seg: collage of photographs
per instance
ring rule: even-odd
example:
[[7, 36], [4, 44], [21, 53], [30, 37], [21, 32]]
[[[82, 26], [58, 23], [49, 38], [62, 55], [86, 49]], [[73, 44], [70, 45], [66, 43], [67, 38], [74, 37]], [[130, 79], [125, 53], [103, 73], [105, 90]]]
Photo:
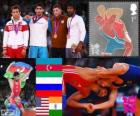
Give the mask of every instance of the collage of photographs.
[[139, 0], [0, 0], [0, 116], [140, 116], [140, 30], [140, 20], [139, 22], [140, 15]]

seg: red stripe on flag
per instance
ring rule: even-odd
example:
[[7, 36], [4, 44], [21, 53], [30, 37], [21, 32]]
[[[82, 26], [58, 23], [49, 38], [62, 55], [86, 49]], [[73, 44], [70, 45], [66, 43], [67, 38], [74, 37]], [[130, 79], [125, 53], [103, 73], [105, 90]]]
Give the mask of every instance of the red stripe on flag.
[[51, 97], [55, 96], [53, 97], [62, 96], [62, 91], [56, 91], [58, 90], [54, 91], [50, 91], [38, 90], [40, 91], [36, 91], [36, 96], [41, 97], [46, 97], [53, 96]]
[[61, 71], [62, 69], [62, 65], [37, 65], [36, 68], [37, 71]]
[[[18, 70], [16, 69], [22, 70], [24, 68], [17, 66], [14, 65], [10, 67], [9, 70], [9, 71], [14, 72]], [[23, 73], [26, 73], [30, 70], [26, 68], [25, 68], [24, 69]]]

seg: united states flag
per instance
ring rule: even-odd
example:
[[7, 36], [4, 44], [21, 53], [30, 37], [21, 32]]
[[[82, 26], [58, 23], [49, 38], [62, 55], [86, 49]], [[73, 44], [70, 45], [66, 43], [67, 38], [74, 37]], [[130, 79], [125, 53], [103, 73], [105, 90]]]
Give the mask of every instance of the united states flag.
[[41, 98], [41, 106], [40, 107], [36, 107], [36, 116], [49, 116], [49, 98]]

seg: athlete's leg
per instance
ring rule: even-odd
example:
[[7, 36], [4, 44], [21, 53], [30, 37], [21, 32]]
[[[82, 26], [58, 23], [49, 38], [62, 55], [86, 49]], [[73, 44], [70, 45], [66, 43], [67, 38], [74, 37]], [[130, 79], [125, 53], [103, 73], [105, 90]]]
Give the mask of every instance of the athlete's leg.
[[48, 52], [47, 47], [39, 47], [39, 54], [38, 52], [39, 58], [48, 58]]
[[31, 58], [37, 58], [38, 51], [38, 47], [36, 46], [30, 46], [29, 48], [29, 52], [28, 57]]
[[6, 57], [11, 58], [15, 58], [15, 53], [14, 49], [10, 48], [9, 46], [7, 49]]
[[16, 49], [16, 55], [15, 53], [16, 57], [17, 58], [25, 58], [25, 57], [22, 52], [24, 48], [23, 47], [19, 47], [21, 48]]
[[36, 46], [30, 46], [29, 51], [28, 57], [31, 58], [37, 58], [38, 51], [38, 47]]

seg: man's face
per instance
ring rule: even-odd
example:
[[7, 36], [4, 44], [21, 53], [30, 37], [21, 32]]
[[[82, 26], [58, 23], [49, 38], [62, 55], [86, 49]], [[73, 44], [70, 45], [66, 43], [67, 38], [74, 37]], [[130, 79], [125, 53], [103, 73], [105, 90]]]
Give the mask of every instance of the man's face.
[[44, 11], [44, 10], [41, 6], [37, 6], [35, 9], [35, 12], [37, 16], [42, 16]]
[[73, 16], [75, 14], [75, 10], [72, 6], [68, 6], [67, 9], [68, 16]]
[[53, 11], [53, 13], [55, 17], [59, 17], [62, 13], [62, 10], [59, 8], [54, 8]]
[[98, 96], [101, 97], [103, 97], [107, 96], [108, 91], [106, 90], [108, 89], [103, 88], [99, 88]]
[[14, 19], [18, 20], [20, 18], [20, 14], [21, 14], [19, 10], [20, 9], [13, 9], [11, 13], [11, 15], [12, 15]]
[[15, 76], [14, 78], [17, 82], [20, 78], [19, 76]]

